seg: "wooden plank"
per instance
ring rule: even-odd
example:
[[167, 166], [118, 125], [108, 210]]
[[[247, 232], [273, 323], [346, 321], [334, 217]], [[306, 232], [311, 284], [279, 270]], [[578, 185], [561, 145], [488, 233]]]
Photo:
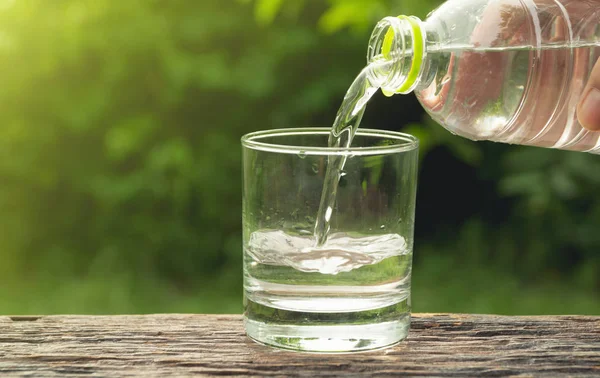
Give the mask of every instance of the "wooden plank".
[[600, 376], [600, 317], [571, 316], [519, 317], [442, 314], [415, 314], [409, 339], [387, 350], [356, 354], [334, 355], [303, 354], [276, 350], [256, 344], [245, 337], [241, 315], [185, 315], [0, 317], [0, 376], [157, 376], [174, 375], [183, 376], [196, 374], [222, 376], [395, 376], [399, 375], [428, 376], [549, 376], [559, 374], [589, 376]]

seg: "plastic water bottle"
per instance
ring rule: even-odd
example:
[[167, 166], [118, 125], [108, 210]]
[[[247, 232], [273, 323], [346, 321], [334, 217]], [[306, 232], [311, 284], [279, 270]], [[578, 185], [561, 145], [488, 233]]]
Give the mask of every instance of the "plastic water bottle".
[[374, 81], [378, 81], [386, 95], [415, 92], [420, 102], [433, 119], [450, 131], [466, 138], [589, 152], [600, 154], [600, 133], [584, 130], [577, 120], [576, 108], [592, 69], [600, 56], [600, 0], [450, 0], [431, 13], [424, 21], [412, 16], [388, 17], [379, 22], [371, 37], [368, 55]]

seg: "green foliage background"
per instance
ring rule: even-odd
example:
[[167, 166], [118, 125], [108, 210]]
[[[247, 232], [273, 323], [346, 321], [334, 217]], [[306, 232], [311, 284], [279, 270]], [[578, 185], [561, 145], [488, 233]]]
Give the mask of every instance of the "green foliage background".
[[[381, 17], [405, 13], [423, 17], [439, 3], [435, 0], [244, 0], [126, 0], [0, 0], [0, 313], [66, 313], [241, 312], [241, 157], [238, 138], [244, 133], [267, 128], [330, 124], [348, 85], [365, 62], [366, 44], [371, 28]], [[422, 138], [422, 158], [413, 289], [414, 310], [534, 314], [539, 313], [600, 313], [600, 160], [592, 155], [470, 142], [451, 135], [425, 117], [412, 96], [388, 99], [378, 96], [364, 118], [367, 126], [409, 131]]]

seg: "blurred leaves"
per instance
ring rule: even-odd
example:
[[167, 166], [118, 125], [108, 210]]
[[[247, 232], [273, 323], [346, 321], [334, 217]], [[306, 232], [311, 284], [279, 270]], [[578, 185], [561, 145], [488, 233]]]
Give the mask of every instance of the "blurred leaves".
[[[426, 0], [419, 2], [408, 0], [326, 0], [326, 8], [319, 18], [318, 23], [319, 29], [327, 34], [338, 32], [347, 28], [359, 33], [370, 31], [376, 22], [387, 16], [396, 16], [401, 14], [418, 16], [423, 17], [441, 2], [437, 0]], [[257, 22], [262, 25], [271, 25], [280, 13], [285, 13], [289, 19], [295, 19], [306, 5], [304, 0], [255, 0], [254, 11]], [[251, 0], [240, 0], [246, 2]]]
[[283, 4], [283, 0], [257, 0], [255, 11], [256, 18], [259, 23], [264, 25], [272, 23], [280, 9], [281, 5]]
[[328, 33], [336, 32], [346, 27], [351, 27], [361, 31], [372, 29], [374, 20], [380, 19], [382, 14], [386, 14], [387, 8], [385, 2], [380, 0], [330, 0], [331, 7], [322, 15], [319, 21], [319, 27], [324, 31]]

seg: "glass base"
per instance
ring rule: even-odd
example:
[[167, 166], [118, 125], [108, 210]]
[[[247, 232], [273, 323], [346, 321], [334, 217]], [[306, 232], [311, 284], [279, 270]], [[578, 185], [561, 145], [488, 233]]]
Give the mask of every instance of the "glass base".
[[[368, 322], [368, 317], [363, 317], [361, 324], [351, 323], [343, 320], [348, 320], [347, 313], [335, 314], [340, 318], [335, 322], [323, 322], [323, 314], [302, 312], [300, 317], [287, 315], [300, 313], [277, 309], [271, 309], [287, 319], [284, 323], [281, 316], [271, 322], [264, 318], [257, 320], [251, 319], [252, 314], [246, 313], [244, 319], [247, 336], [260, 343], [279, 348], [297, 351], [323, 353], [344, 353], [364, 351], [379, 349], [394, 345], [406, 338], [410, 327], [410, 312], [395, 313], [392, 317], [388, 312], [385, 321], [375, 322]], [[330, 313], [325, 315], [330, 319], [335, 315]], [[358, 314], [352, 312], [352, 318], [356, 319]], [[363, 315], [369, 314], [363, 311]], [[295, 317], [296, 321], [292, 321]]]

